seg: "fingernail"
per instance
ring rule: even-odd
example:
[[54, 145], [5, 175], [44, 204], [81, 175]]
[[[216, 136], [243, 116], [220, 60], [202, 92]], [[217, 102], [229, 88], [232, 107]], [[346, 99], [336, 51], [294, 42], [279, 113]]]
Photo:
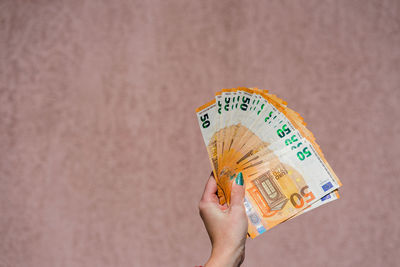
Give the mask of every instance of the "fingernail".
[[236, 184], [241, 185], [245, 184], [244, 183], [244, 181], [243, 177], [242, 172], [239, 172], [239, 173], [236, 178], [235, 180]]

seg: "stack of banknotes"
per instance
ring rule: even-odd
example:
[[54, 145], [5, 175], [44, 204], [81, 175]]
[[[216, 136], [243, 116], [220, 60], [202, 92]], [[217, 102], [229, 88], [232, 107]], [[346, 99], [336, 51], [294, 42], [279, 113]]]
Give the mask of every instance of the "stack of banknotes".
[[296, 216], [339, 198], [338, 189], [342, 184], [327, 162], [312, 133], [307, 129], [302, 117], [296, 112], [287, 107], [286, 102], [265, 90], [238, 87], [233, 89], [225, 89], [215, 94], [215, 99], [196, 109], [198, 120], [218, 187], [218, 194], [221, 204], [230, 203], [230, 194], [232, 183], [240, 171], [243, 175], [245, 190], [244, 204], [249, 221], [248, 235], [253, 238], [281, 223]]

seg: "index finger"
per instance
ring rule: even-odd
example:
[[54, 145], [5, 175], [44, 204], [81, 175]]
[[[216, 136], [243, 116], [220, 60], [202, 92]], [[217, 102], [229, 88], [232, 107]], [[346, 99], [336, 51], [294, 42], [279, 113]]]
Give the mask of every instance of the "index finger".
[[218, 197], [217, 194], [217, 185], [213, 175], [213, 173], [211, 173], [211, 174], [206, 185], [202, 196], [202, 200], [209, 202], [219, 203]]

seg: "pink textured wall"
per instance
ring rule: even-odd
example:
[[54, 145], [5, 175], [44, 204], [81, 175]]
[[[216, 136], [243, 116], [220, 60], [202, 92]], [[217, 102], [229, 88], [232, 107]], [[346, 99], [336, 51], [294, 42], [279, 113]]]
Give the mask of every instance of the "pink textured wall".
[[210, 248], [208, 238], [198, 213], [197, 204], [210, 169], [209, 163], [194, 112], [195, 108], [210, 99], [215, 91], [223, 87], [252, 86], [269, 89], [288, 101], [290, 107], [300, 112], [317, 138], [328, 160], [344, 184], [340, 200], [283, 224], [254, 240], [249, 240], [244, 266], [392, 266], [398, 263], [400, 229], [398, 219], [399, 167], [400, 33], [400, 1], [389, 1], [137, 1], [120, 0], [106, 1], [33, 1], [1, 0], [0, 5], [0, 266], [42, 267], [99, 266], [191, 266], [205, 262]]

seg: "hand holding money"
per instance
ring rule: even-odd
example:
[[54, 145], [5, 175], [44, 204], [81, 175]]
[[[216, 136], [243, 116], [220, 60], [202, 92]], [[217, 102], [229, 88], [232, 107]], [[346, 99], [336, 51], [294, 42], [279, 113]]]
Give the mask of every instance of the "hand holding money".
[[241, 172], [245, 186], [245, 194], [243, 202], [248, 219], [248, 235], [253, 238], [281, 223], [338, 198], [338, 189], [342, 184], [326, 160], [311, 131], [307, 129], [302, 117], [296, 112], [286, 106], [286, 102], [265, 90], [241, 87], [232, 89], [225, 89], [215, 94], [216, 98], [195, 110], [213, 171], [217, 186], [219, 202], [222, 207], [232, 205], [231, 193], [233, 181]]
[[217, 196], [217, 185], [212, 174], [210, 177], [205, 188], [202, 198], [199, 204], [200, 213], [210, 238], [212, 245], [211, 257], [205, 265], [209, 267], [214, 266], [238, 266], [243, 262], [248, 225], [247, 217], [243, 203], [245, 193], [245, 189], [243, 183], [243, 177], [240, 172], [232, 185], [230, 206], [228, 207], [226, 203], [221, 205]]

